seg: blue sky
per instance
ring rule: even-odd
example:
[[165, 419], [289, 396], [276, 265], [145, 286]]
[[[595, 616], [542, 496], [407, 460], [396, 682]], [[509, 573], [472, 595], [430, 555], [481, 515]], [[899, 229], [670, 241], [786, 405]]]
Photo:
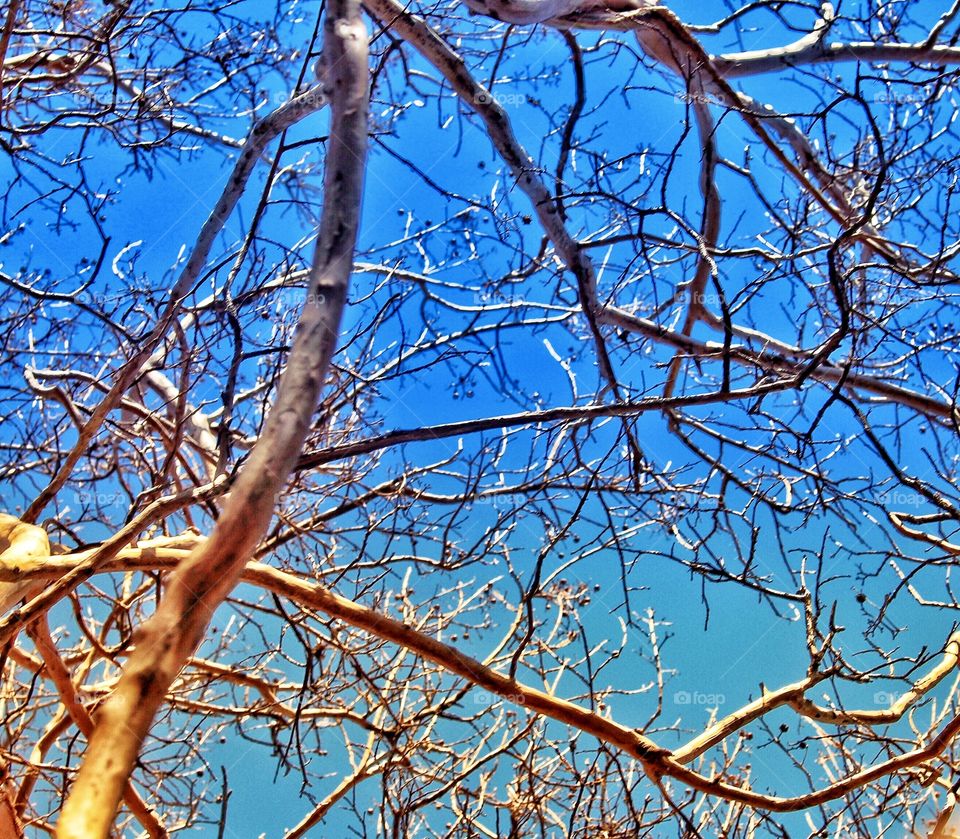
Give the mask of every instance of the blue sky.
[[[503, 314], [468, 311], [482, 302], [525, 300], [530, 313], [575, 301], [571, 277], [548, 267], [514, 283], [496, 282], [538, 248], [541, 234], [526, 199], [511, 183], [477, 120], [422, 76], [406, 87], [397, 65], [388, 72], [395, 89], [377, 88], [371, 108], [372, 141], [358, 259], [383, 262], [462, 287], [444, 292], [449, 305], [422, 305], [400, 279], [384, 285], [381, 274], [358, 271], [344, 325], [343, 363], [361, 364], [363, 341], [387, 355], [422, 328], [451, 333], [477, 321], [495, 323]], [[770, 688], [799, 679], [807, 667], [802, 617], [785, 604], [769, 609], [754, 593], [731, 584], [710, 586], [702, 599], [702, 581], [671, 559], [692, 559], [692, 552], [664, 528], [651, 526], [632, 538], [629, 578], [635, 620], [652, 607], [669, 637], [662, 650], [671, 672], [661, 724], [681, 715], [688, 731], [704, 725], [714, 704], [723, 714], [757, 696], [761, 681]], [[62, 163], [81, 153], [90, 192], [112, 194], [103, 209], [106, 265], [86, 292], [101, 302], [121, 293], [131, 279], [154, 294], [123, 301], [124, 325], [135, 332], [149, 326], [175, 271], [226, 181], [235, 152], [221, 147], [172, 149], [151, 157], [149, 170], [129, 171], [130, 153], [103, 139], [79, 147], [77, 129], [42, 136], [44, 154]], [[364, 433], [570, 403], [570, 378], [550, 350], [573, 366], [582, 403], [594, 398], [598, 384], [594, 356], [580, 323], [502, 330], [495, 342], [472, 339], [457, 345], [465, 354], [450, 361], [431, 353], [428, 373], [377, 386]], [[692, 135], [681, 141], [689, 114], [681, 95], [602, 34], [582, 33], [591, 104], [576, 131], [607, 154], [603, 186], [641, 209], [663, 205], [695, 221], [699, 212], [699, 146]], [[778, 537], [770, 511], [744, 514], [757, 530], [755, 566], [778, 588], [795, 591], [800, 554], [827, 548], [819, 575], [827, 600], [835, 600], [851, 642], [845, 650], [858, 661], [877, 663], [862, 635], [876, 612], [857, 602], [858, 594], [875, 606], [892, 585], [890, 569], [861, 580], [851, 548], [884, 551], [886, 544], [867, 516], [846, 525], [828, 509], [813, 517], [793, 516]], [[573, 86], [567, 48], [558, 34], [537, 31], [527, 40], [516, 34], [493, 87], [520, 141], [549, 174], [554, 167], [559, 139], [547, 114], [566, 114]], [[14, 213], [36, 187], [16, 179], [4, 158], [9, 188], [2, 219], [7, 230], [25, 224], [0, 256], [3, 271], [41, 278], [62, 291], [78, 289], [89, 278], [102, 238], [73, 195], [62, 215], [77, 227], [57, 227], [47, 207]], [[305, 812], [297, 777], [276, 777], [274, 760], [235, 736], [209, 750], [210, 765], [226, 765], [231, 779], [230, 824], [234, 836], [274, 835]], [[251, 289], [280, 273], [285, 247], [308, 259], [322, 173], [322, 150], [314, 144], [288, 153], [283, 162], [300, 166], [312, 203], [277, 202], [264, 217], [257, 257], [238, 276], [237, 289]], [[600, 287], [623, 302], [652, 305], [667, 298], [690, 264], [638, 253], [633, 242], [591, 252], [601, 272]], [[563, 572], [592, 592], [580, 615], [590, 640], [618, 639], [623, 616], [621, 567], [613, 552], [600, 551]], [[829, 466], [832, 477], [866, 485], [865, 475], [883, 470], [849, 413], [838, 407], [825, 416], [816, 436], [839, 447]], [[954, 623], [953, 612], [922, 609], [903, 597], [886, 614], [893, 632], [877, 636], [912, 656], [943, 643]], [[724, 240], [732, 246], [754, 242], [765, 210], [737, 174], [725, 168], [717, 181], [724, 201]], [[785, 112], [802, 112], [833, 96], [807, 77], [788, 83], [773, 76], [742, 81], [743, 90]], [[794, 334], [791, 306], [802, 306], [806, 292], [795, 286], [769, 283], [743, 316], [771, 333]], [[662, 469], [694, 461], [656, 414], [639, 418], [633, 426], [647, 461]], [[475, 437], [409, 445], [382, 459], [373, 474], [382, 477], [482, 446]], [[615, 359], [624, 383], [638, 393], [652, 390], [671, 354], [649, 344], [634, 352], [618, 346]], [[116, 349], [88, 316], [65, 304], [44, 308], [38, 320], [75, 319], [73, 342], [85, 354]], [[623, 686], [650, 679], [649, 646], [635, 627], [621, 656], [605, 673]], [[196, 405], [216, 407], [228, 358], [229, 342], [219, 337], [190, 396]], [[543, 538], [543, 516], [520, 515], [509, 539], [518, 573], [528, 575]], [[503, 470], [522, 475], [546, 458], [551, 439], [528, 430], [515, 434]], [[254, 211], [268, 171], [263, 164], [221, 238], [217, 260], [232, 254]], [[298, 298], [286, 293], [275, 300], [275, 319], [245, 325], [247, 340], [267, 346], [293, 322]], [[789, 793], [798, 778], [774, 751], [756, 748], [757, 785]], [[841, 102], [828, 126], [843, 159], [863, 129], [861, 104]], [[595, 237], [612, 204], [582, 202], [571, 211], [569, 227], [576, 236]], [[750, 133], [739, 119], [726, 114], [717, 133], [721, 153], [738, 163]], [[772, 195], [792, 196], [795, 188], [762, 154], [755, 167], [757, 182]], [[289, 90], [291, 68], [259, 79], [261, 115]], [[614, 699], [613, 716], [624, 723], [648, 718], [651, 702], [642, 695]], [[365, 542], [355, 533], [342, 544], [368, 557], [406, 546], [403, 536], [388, 545], [380, 533]], [[315, 5], [293, 5], [287, 39], [308, 41]], [[583, 442], [596, 457], [611, 447], [622, 426], [610, 420]], [[234, 115], [214, 120], [217, 129], [241, 138], [251, 122], [245, 103], [237, 102]], [[321, 112], [289, 133], [288, 144], [326, 135], [328, 118]], [[568, 164], [573, 189], [588, 189], [596, 162], [584, 155]], [[721, 13], [722, 4], [675, 3], [684, 20], [704, 21]], [[731, 290], [749, 286], [748, 262], [723, 264], [721, 279]], [[391, 293], [408, 294], [392, 318], [367, 334], [375, 313]], [[955, 373], [954, 355], [944, 352], [924, 372], [945, 385]], [[766, 410], [785, 421], [798, 415], [792, 394], [770, 398]], [[643, 219], [646, 234], [673, 236], [674, 221], [660, 212]], [[478, 20], [462, 27], [467, 46], [486, 46], [488, 23]], [[745, 49], [795, 36], [769, 27], [743, 40]], [[902, 464], [925, 474], [926, 453], [919, 445], [904, 445]], [[11, 510], [29, 502], [37, 487], [25, 480], [9, 487]], [[223, 286], [228, 260], [197, 287], [197, 301]], [[870, 702], [879, 688], [874, 684], [843, 687], [845, 702]], [[340, 812], [316, 835], [345, 835], [355, 817]], [[463, 572], [479, 583], [503, 573], [503, 568], [483, 561]], [[709, 548], [739, 571], [735, 546], [715, 536]], [[851, 63], [830, 71], [839, 90], [853, 87], [857, 68]], [[592, 504], [578, 533], [582, 551], [597, 535]], [[249, 386], [264, 369], [256, 357], [242, 365], [241, 384]], [[812, 385], [804, 395], [808, 420], [827, 392]], [[435, 473], [426, 483], [431, 492], [449, 491], [458, 480]], [[456, 196], [442, 196], [381, 143]], [[471, 513], [478, 531], [497, 511], [479, 504]], [[491, 634], [460, 643], [482, 658]], [[717, 476], [694, 464], [689, 475], [714, 488]], [[61, 357], [41, 346], [36, 366], [57, 366]], [[376, 779], [360, 789], [360, 800], [377, 802], [380, 793]], [[758, 459], [738, 452], [730, 466], [748, 471]], [[416, 582], [428, 600], [437, 582], [424, 572]], [[238, 4], [236, 14], [254, 17], [270, 5]], [[871, 405], [870, 416], [878, 426], [895, 411]], [[692, 539], [693, 510], [678, 524], [685, 539]], [[933, 213], [941, 200], [933, 190], [919, 201]], [[331, 772], [343, 769], [342, 754], [331, 745]], [[445, 511], [425, 512], [433, 528], [444, 525]], [[544, 574], [559, 568], [569, 557], [549, 556]], [[721, 416], [732, 424], [746, 420], [742, 407]], [[343, 523], [361, 532], [366, 518], [360, 513]], [[742, 439], [761, 444], [766, 434], [751, 428]], [[786, 715], [796, 741], [810, 734]], [[87, 522], [83, 535], [92, 541], [104, 530]], [[428, 67], [410, 52], [408, 67], [424, 73]], [[397, 562], [389, 578], [398, 583], [407, 564]], [[662, 184], [668, 155], [676, 149], [669, 180]], [[877, 81], [864, 81], [874, 98], [885, 89]], [[489, 61], [472, 69], [483, 80], [492, 69]], [[574, 504], [567, 495], [557, 499], [560, 515]], [[862, 560], [869, 571], [880, 565], [879, 555]], [[727, 503], [750, 506], [732, 489]], [[10, 369], [7, 387], [19, 385], [19, 372]], [[440, 227], [415, 243], [409, 234]], [[216, 620], [224, 627], [232, 615], [228, 606]], [[676, 745], [668, 733], [656, 736], [665, 745]], [[517, 383], [506, 387], [503, 370]], [[216, 835], [212, 826], [194, 835]]]

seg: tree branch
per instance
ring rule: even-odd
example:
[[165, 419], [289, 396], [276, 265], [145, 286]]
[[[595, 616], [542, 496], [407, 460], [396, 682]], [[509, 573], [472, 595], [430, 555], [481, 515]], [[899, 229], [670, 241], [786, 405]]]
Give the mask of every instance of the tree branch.
[[79, 773], [63, 809], [57, 832], [58, 839], [106, 839], [111, 830], [119, 797], [167, 689], [201, 641], [214, 610], [232, 588], [269, 525], [275, 501], [293, 469], [308, 432], [333, 351], [346, 298], [359, 219], [367, 133], [367, 36], [354, 0], [335, 0], [327, 9], [323, 58], [324, 87], [331, 97], [332, 119], [326, 159], [324, 207], [306, 302], [297, 327], [294, 344], [264, 431], [239, 477], [212, 534], [172, 574], [161, 606], [137, 635], [135, 649], [113, 694], [102, 708]]

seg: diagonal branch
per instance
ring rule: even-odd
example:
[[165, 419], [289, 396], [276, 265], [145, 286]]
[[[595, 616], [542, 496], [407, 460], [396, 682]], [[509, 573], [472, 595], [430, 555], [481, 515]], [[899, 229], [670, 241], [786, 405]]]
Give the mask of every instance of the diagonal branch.
[[[598, 712], [524, 684], [407, 623], [339, 595], [324, 586], [301, 579], [294, 574], [253, 561], [243, 571], [243, 580], [308, 608], [315, 609], [412, 652], [479, 687], [532, 711], [583, 731], [641, 761], [647, 774], [655, 778], [670, 777], [700, 792], [774, 812], [794, 812], [835, 800], [877, 779], [923, 764], [941, 754], [960, 732], [960, 716], [953, 717], [936, 735], [913, 749], [854, 772], [822, 788], [791, 798], [762, 793], [700, 774], [685, 765], [746, 724], [785, 704], [807, 718], [837, 724], [859, 723], [868, 726], [893, 722], [956, 668], [960, 639], [958, 634], [951, 635], [937, 663], [887, 710], [838, 712], [817, 707], [803, 697], [804, 692], [830, 674], [819, 673], [775, 691], [765, 692], [759, 699], [723, 719], [682, 748], [672, 751], [660, 746], [639, 731], [620, 724]], [[142, 551], [133, 547], [101, 571], [174, 568], [183, 549], [157, 547]], [[31, 577], [42, 578], [59, 572], [55, 569], [32, 568]], [[74, 560], [65, 557], [58, 560], [60, 570]]]
[[[565, 227], [561, 208], [537, 172], [537, 166], [515, 135], [505, 111], [484, 86], [477, 82], [467, 70], [461, 57], [421, 18], [409, 13], [396, 0], [365, 0], [365, 6], [376, 18], [420, 52], [445, 78], [462, 101], [482, 119], [489, 138], [508, 167], [519, 188], [529, 199], [546, 234], [564, 265], [576, 278], [581, 306], [595, 344], [601, 374], [615, 397], [619, 398], [619, 388], [598, 319], [602, 304], [598, 301], [596, 272], [591, 259]], [[510, 6], [521, 18], [525, 14], [542, 14], [545, 7], [568, 9], [582, 5], [582, 0], [523, 0]]]
[[113, 694], [101, 710], [82, 765], [58, 824], [57, 839], [105, 839], [111, 833], [119, 798], [166, 691], [201, 642], [213, 612], [231, 590], [270, 524], [275, 502], [294, 467], [309, 429], [336, 342], [347, 291], [359, 221], [367, 132], [367, 36], [355, 0], [335, 0], [328, 6], [322, 63], [323, 84], [330, 97], [332, 113], [324, 183], [324, 206], [306, 302], [300, 317], [292, 349], [262, 435], [240, 475], [213, 532], [171, 575], [163, 601], [136, 637], [136, 647]]
[[22, 519], [31, 523], [37, 519], [70, 477], [76, 464], [85, 453], [109, 414], [118, 407], [125, 393], [137, 379], [157, 348], [164, 339], [179, 311], [183, 301], [197, 283], [215, 241], [239, 202], [255, 166], [270, 142], [304, 117], [318, 110], [327, 103], [322, 86], [315, 86], [280, 106], [253, 126], [218, 202], [202, 227], [189, 258], [172, 288], [165, 308], [154, 328], [137, 343], [137, 350], [117, 372], [111, 388], [84, 425], [79, 429], [76, 442], [49, 483], [31, 504]]

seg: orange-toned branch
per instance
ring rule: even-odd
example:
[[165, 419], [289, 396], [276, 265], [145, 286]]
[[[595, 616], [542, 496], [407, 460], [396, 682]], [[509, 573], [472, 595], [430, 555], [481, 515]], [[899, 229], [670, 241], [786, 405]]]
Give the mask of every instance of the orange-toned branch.
[[328, 5], [321, 73], [332, 111], [324, 185], [324, 206], [306, 300], [274, 406], [270, 411], [262, 435], [237, 480], [213, 533], [171, 575], [164, 598], [153, 617], [136, 633], [136, 647], [115, 690], [101, 710], [82, 765], [57, 825], [57, 839], [106, 839], [113, 824], [119, 798], [156, 713], [174, 679], [201, 642], [213, 612], [231, 590], [270, 524], [276, 499], [293, 470], [310, 426], [336, 343], [351, 270], [360, 211], [367, 131], [367, 37], [356, 2], [340, 0]]

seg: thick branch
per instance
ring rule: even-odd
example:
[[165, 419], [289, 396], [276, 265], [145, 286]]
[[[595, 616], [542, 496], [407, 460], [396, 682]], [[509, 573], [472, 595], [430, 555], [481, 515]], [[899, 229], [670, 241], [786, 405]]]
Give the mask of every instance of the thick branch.
[[[245, 568], [242, 579], [301, 605], [322, 612], [413, 652], [478, 686], [532, 711], [578, 729], [620, 749], [643, 763], [647, 773], [655, 777], [669, 776], [701, 792], [778, 813], [798, 811], [836, 799], [875, 780], [905, 768], [916, 766], [939, 755], [960, 731], [960, 717], [955, 717], [925, 744], [873, 766], [869, 766], [816, 791], [792, 798], [768, 795], [703, 776], [684, 765], [743, 725], [786, 703], [804, 714], [807, 708], [794, 702], [820, 678], [809, 678], [765, 695], [724, 719], [675, 753], [658, 745], [638, 731], [619, 724], [597, 712], [526, 685], [410, 625], [341, 596], [320, 585], [302, 580], [293, 574], [254, 561]], [[941, 680], [956, 664], [958, 638], [952, 635], [940, 660], [891, 709], [877, 712], [876, 723], [889, 722]], [[140, 556], [134, 548], [102, 570], [173, 567], [181, 550], [152, 549]], [[35, 576], [51, 574], [51, 570], [36, 569]], [[853, 720], [837, 719], [832, 722], [847, 722]]]
[[728, 78], [744, 77], [807, 65], [859, 61], [872, 63], [883, 62], [904, 62], [929, 64], [942, 67], [960, 64], [960, 48], [942, 45], [910, 44], [879, 44], [871, 42], [818, 42], [814, 44], [805, 44], [799, 48], [788, 46], [777, 49], [767, 49], [722, 55], [714, 58], [714, 64], [718, 71]]
[[262, 436], [239, 477], [213, 533], [175, 570], [158, 610], [138, 634], [135, 649], [113, 694], [103, 707], [79, 773], [58, 824], [57, 839], [105, 839], [110, 833], [119, 797], [167, 689], [201, 641], [214, 610], [232, 588], [270, 523], [276, 498], [293, 469], [310, 426], [333, 351], [346, 298], [359, 218], [367, 133], [367, 36], [354, 0], [336, 0], [328, 7], [323, 58], [324, 82], [331, 98], [332, 118], [326, 160], [324, 208], [307, 297], [298, 325], [292, 350]]

